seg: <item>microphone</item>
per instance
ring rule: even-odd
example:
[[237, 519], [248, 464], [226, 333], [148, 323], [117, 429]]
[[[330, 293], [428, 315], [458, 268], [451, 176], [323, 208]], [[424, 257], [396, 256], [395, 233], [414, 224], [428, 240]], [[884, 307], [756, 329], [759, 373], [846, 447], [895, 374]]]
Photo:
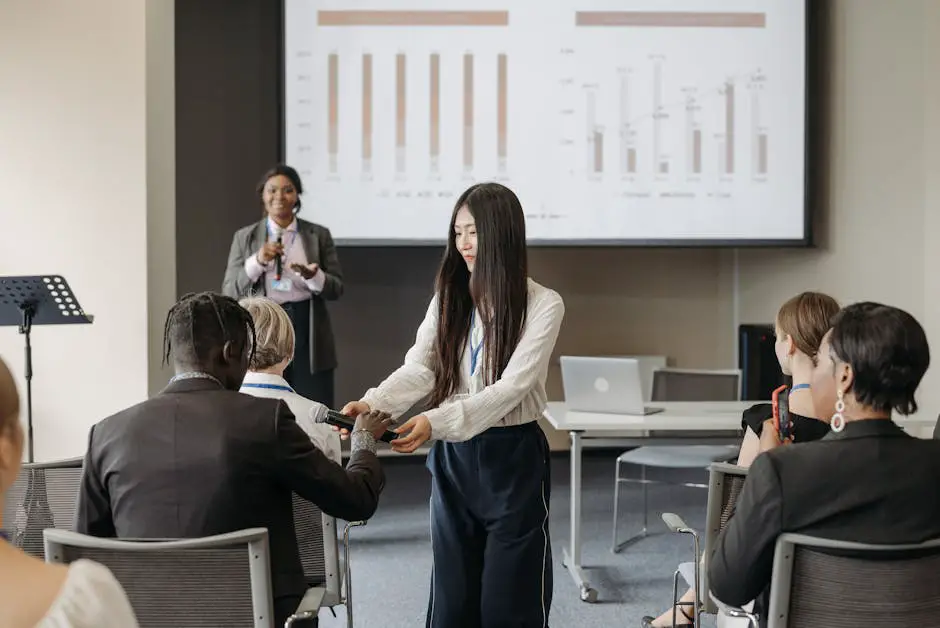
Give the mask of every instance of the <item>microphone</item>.
[[[282, 272], [282, 257], [279, 253], [275, 259], [275, 265], [276, 280], [279, 281], [281, 280]], [[282, 243], [283, 232], [279, 229], [276, 242], [280, 246]]]
[[[313, 402], [309, 412], [310, 417], [316, 423], [321, 424], [325, 423], [347, 429], [352, 432], [355, 423], [353, 419], [322, 404]], [[389, 443], [393, 440], [398, 439], [399, 435], [389, 430], [385, 430], [385, 433], [379, 438], [384, 442]]]

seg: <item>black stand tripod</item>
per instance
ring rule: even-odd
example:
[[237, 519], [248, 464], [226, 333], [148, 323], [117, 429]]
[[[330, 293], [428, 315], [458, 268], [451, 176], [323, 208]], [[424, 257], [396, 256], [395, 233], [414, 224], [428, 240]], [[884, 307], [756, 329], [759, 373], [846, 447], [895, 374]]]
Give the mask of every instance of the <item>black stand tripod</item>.
[[32, 404], [32, 357], [31, 332], [34, 325], [88, 324], [93, 322], [93, 316], [85, 314], [64, 278], [54, 275], [40, 276], [0, 277], [0, 326], [17, 326], [19, 333], [25, 335], [25, 370], [27, 406], [27, 432], [28, 462], [34, 462], [34, 450]]

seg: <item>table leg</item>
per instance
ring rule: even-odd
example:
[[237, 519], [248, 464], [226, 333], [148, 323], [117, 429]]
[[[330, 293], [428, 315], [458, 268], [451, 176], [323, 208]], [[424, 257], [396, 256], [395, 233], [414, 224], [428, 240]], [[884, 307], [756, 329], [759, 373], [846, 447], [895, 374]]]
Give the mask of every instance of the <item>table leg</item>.
[[582, 453], [581, 432], [571, 431], [570, 436], [571, 440], [570, 459], [571, 482], [570, 489], [570, 532], [569, 547], [563, 549], [563, 562], [579, 589], [581, 600], [588, 602], [596, 602], [597, 594], [585, 577], [581, 565], [581, 491]]

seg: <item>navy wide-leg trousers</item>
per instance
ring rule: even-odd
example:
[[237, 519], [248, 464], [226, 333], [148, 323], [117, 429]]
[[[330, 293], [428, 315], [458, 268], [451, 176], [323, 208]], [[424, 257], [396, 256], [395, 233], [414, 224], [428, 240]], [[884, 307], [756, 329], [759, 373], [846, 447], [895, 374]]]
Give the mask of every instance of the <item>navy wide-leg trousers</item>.
[[519, 426], [494, 427], [468, 441], [459, 443], [437, 442], [428, 456], [428, 467], [432, 475], [432, 489], [430, 506], [433, 567], [426, 628], [546, 628], [552, 599], [552, 555], [548, 528], [550, 493], [549, 446], [536, 421]]

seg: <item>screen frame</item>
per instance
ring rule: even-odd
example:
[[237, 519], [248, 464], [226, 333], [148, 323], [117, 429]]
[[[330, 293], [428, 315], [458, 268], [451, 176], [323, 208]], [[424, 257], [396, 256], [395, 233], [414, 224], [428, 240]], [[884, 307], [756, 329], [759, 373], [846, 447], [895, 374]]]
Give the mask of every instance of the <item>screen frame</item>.
[[[815, 217], [818, 212], [817, 201], [820, 182], [816, 175], [818, 170], [815, 166], [824, 164], [824, 159], [816, 157], [822, 152], [814, 149], [813, 139], [822, 135], [816, 127], [821, 112], [812, 107], [819, 101], [816, 97], [824, 78], [824, 38], [819, 31], [824, 22], [823, 3], [804, 0], [804, 100], [803, 237], [782, 239], [765, 238], [755, 239], [715, 239], [703, 238], [673, 239], [579, 239], [573, 240], [528, 238], [527, 245], [534, 248], [563, 248], [568, 249], [610, 247], [639, 248], [816, 248]], [[286, 123], [286, 5], [287, 0], [277, 0], [280, 13], [279, 30], [276, 37], [278, 45], [277, 91], [278, 107], [278, 158], [283, 164], [286, 160], [287, 134]], [[412, 247], [441, 247], [447, 244], [446, 236], [439, 239], [392, 239], [338, 238], [334, 241], [338, 246], [403, 248]], [[447, 231], [442, 225], [442, 234]]]

